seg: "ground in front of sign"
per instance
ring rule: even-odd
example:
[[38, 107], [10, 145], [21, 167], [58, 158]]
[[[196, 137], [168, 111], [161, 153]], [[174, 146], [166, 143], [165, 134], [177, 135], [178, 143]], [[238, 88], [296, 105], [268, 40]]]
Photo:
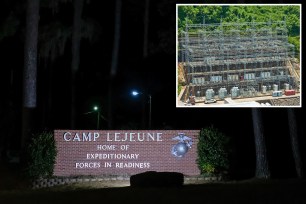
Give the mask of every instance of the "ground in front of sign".
[[143, 188], [124, 187], [114, 186], [120, 184], [129, 185], [129, 181], [107, 181], [108, 188], [104, 188], [100, 186], [93, 190], [93, 183], [86, 183], [86, 185], [90, 184], [90, 187], [85, 187], [83, 182], [82, 187], [74, 185], [81, 185], [78, 184], [59, 186], [37, 190], [29, 190], [0, 191], [0, 203], [8, 203], [12, 204], [16, 203], [38, 203], [42, 204], [53, 203], [61, 204], [74, 203], [134, 203], [166, 203], [164, 204], [174, 203], [178, 204], [183, 203], [233, 203], [231, 202], [240, 203], [306, 203], [305, 193], [306, 189], [305, 180], [291, 179], [264, 180], [250, 179], [252, 180], [219, 182], [193, 185], [185, 185], [181, 187]]

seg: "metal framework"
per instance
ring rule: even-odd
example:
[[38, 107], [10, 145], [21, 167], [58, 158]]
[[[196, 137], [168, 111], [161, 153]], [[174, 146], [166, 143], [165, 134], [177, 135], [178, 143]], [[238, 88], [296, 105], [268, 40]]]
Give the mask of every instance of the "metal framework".
[[264, 94], [272, 93], [276, 86], [280, 89], [284, 89], [289, 86], [292, 89], [296, 89], [298, 85], [295, 76], [291, 73], [293, 69], [290, 60], [294, 55], [294, 46], [288, 43], [288, 35], [285, 21], [272, 22], [267, 22], [226, 23], [210, 24], [188, 24], [179, 39], [180, 57], [185, 64], [184, 68], [188, 86], [187, 95], [205, 96], [206, 89], [211, 89], [216, 93], [220, 92], [220, 88], [226, 89], [228, 94], [233, 87], [238, 87], [240, 91], [239, 97], [252, 97]]

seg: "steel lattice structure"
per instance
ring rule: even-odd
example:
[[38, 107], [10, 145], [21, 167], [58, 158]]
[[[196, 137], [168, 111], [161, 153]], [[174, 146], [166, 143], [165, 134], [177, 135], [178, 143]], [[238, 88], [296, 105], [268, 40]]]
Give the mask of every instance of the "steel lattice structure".
[[297, 89], [298, 83], [296, 78], [292, 73], [292, 67], [290, 59], [294, 57], [294, 46], [288, 43], [288, 35], [285, 21], [272, 22], [267, 22], [222, 23], [214, 24], [187, 24], [185, 30], [181, 35], [179, 39], [180, 57], [184, 64], [185, 75], [187, 79], [188, 88], [186, 94], [190, 95], [204, 96], [207, 89], [213, 89], [217, 94], [220, 88], [225, 88], [229, 92], [232, 87], [238, 87], [240, 90], [240, 97], [253, 97], [261, 94], [264, 86], [268, 93], [276, 84], [281, 90], [286, 85], [293, 89]]

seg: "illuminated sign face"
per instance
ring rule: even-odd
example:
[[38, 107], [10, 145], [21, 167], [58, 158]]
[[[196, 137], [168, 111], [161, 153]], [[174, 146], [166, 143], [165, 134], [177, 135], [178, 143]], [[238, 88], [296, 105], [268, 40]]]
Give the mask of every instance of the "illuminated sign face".
[[196, 162], [197, 156], [196, 146], [199, 130], [117, 130], [105, 131], [83, 130], [55, 130], [54, 134], [57, 150], [57, 156], [54, 171], [55, 176], [99, 175], [107, 175], [105, 174], [118, 175], [134, 174], [147, 171], [170, 172], [179, 172], [188, 175], [200, 175]]

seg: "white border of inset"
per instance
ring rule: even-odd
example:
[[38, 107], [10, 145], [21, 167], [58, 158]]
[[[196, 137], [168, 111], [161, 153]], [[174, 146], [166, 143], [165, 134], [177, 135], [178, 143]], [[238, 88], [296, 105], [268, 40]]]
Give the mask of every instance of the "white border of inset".
[[[260, 108], [300, 108], [302, 107], [302, 68], [301, 70], [302, 64], [302, 4], [176, 4], [176, 70], [176, 86], [175, 91], [176, 89], [176, 107], [179, 108], [230, 108], [234, 108], [232, 107], [239, 108], [247, 108], [247, 107], [251, 108], [255, 107]], [[178, 7], [180, 6], [299, 6], [300, 8], [300, 61], [300, 105], [298, 106], [257, 106], [253, 104], [255, 106], [248, 106], [247, 104], [243, 104], [237, 105], [239, 104], [223, 105], [209, 105], [193, 106], [179, 105], [178, 88]]]

